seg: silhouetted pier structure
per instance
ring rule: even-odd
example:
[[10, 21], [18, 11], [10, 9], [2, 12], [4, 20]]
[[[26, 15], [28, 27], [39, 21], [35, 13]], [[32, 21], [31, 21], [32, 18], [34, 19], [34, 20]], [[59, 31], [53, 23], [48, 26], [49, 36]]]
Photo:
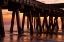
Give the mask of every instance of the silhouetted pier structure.
[[[16, 14], [16, 20], [17, 20], [17, 28], [18, 28], [18, 34], [23, 34], [24, 31], [24, 22], [25, 22], [25, 16], [27, 16], [27, 28], [30, 28], [30, 33], [32, 35], [34, 31], [33, 30], [34, 30], [34, 28], [35, 28], [38, 33], [42, 33], [42, 32], [57, 32], [59, 27], [58, 27], [58, 20], [57, 19], [58, 19], [58, 17], [61, 17], [61, 20], [62, 20], [62, 30], [64, 30], [63, 26], [64, 27], [64, 15], [63, 14], [64, 14], [64, 10], [59, 9], [62, 8], [62, 7], [56, 7], [56, 6], [52, 6], [52, 5], [46, 5], [47, 4], [42, 3], [35, 0], [2, 0], [0, 1], [0, 36], [5, 36], [5, 31], [4, 31], [4, 24], [3, 24], [2, 9], [8, 9], [8, 11], [14, 11], [12, 12], [11, 27], [10, 27], [10, 33], [13, 33], [14, 19]], [[22, 26], [20, 26], [20, 19], [19, 19], [19, 10], [21, 13], [23, 13]], [[40, 17], [44, 17], [44, 19], [42, 25], [41, 25], [41, 20], [40, 20]], [[49, 16], [49, 25], [47, 21], [47, 18]], [[55, 19], [54, 19], [54, 24], [53, 24], [53, 20], [52, 21], [53, 17], [55, 17]], [[34, 20], [34, 25], [33, 25], [33, 17], [36, 19]], [[46, 28], [44, 28], [44, 25], [46, 26]], [[29, 27], [29, 24], [30, 24], [30, 27]], [[35, 27], [33, 28], [33, 26]], [[46, 29], [46, 31], [44, 29]], [[36, 22], [36, 25], [35, 25]], [[37, 20], [35, 21], [35, 20]], [[64, 7], [64, 6], [63, 7]]]

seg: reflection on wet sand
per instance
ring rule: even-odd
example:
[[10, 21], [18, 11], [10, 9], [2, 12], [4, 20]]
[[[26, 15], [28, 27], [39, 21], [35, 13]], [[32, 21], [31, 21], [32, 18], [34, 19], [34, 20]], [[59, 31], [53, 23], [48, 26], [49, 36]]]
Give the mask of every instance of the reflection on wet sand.
[[0, 42], [4, 42], [4, 39], [2, 38], [0, 38]]
[[64, 36], [63, 35], [53, 34], [35, 34], [34, 32], [34, 34], [30, 36], [30, 33], [29, 35], [25, 34], [23, 35], [10, 35], [8, 34], [10, 36], [7, 36], [3, 39], [0, 38], [0, 42], [64, 42]]

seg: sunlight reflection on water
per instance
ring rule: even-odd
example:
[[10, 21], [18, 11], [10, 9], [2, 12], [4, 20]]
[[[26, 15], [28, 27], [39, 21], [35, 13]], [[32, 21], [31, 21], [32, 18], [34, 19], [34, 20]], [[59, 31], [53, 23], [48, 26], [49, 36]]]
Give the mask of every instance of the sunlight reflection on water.
[[[6, 34], [6, 37], [4, 38], [4, 42], [64, 42], [64, 36], [62, 35], [56, 35], [52, 34], [54, 35], [46, 34], [42, 34], [40, 37], [38, 33], [38, 35], [36, 34], [32, 35], [34, 36], [27, 35], [21, 36], [15, 35], [11, 35], [10, 37], [10, 34]], [[43, 36], [43, 37], [42, 38], [42, 36]]]

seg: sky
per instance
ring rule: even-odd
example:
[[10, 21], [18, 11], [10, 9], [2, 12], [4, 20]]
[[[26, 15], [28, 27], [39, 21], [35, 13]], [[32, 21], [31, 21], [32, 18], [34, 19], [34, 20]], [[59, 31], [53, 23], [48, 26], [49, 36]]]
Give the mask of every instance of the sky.
[[52, 4], [55, 3], [53, 4], [58, 3], [64, 3], [64, 0], [36, 0], [47, 4]]

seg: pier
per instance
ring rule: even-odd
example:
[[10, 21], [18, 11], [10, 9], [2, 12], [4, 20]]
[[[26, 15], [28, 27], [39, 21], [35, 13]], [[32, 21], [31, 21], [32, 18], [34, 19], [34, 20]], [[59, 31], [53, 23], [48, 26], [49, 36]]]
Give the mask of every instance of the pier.
[[[5, 37], [5, 31], [4, 31], [4, 23], [3, 23], [2, 9], [8, 9], [8, 11], [12, 11], [12, 19], [11, 19], [10, 33], [13, 33], [14, 19], [16, 14], [16, 20], [17, 20], [17, 29], [18, 29], [18, 35], [23, 34], [24, 33], [24, 23], [25, 23], [25, 16], [27, 16], [27, 28], [30, 29], [30, 35], [33, 35], [34, 32], [34, 28], [36, 30], [36, 32], [41, 34], [41, 33], [57, 33], [58, 32], [59, 26], [58, 26], [58, 17], [61, 17], [61, 21], [62, 21], [62, 28], [61, 29], [62, 29], [62, 31], [64, 31], [64, 10], [61, 9], [60, 8], [64, 8], [63, 4], [56, 4], [56, 5], [52, 5], [52, 4], [44, 4], [44, 3], [35, 0], [2, 0], [0, 1], [0, 35], [1, 37]], [[20, 13], [23, 13], [22, 26], [20, 26], [19, 11], [20, 11]], [[40, 17], [44, 17], [42, 25], [41, 25], [41, 20], [40, 20]], [[47, 18], [49, 16], [49, 24], [48, 25]], [[34, 25], [33, 25], [33, 17], [34, 17]], [[53, 23], [53, 17], [56, 17], [54, 18], [54, 23]], [[44, 25], [46, 26], [46, 28], [44, 28]], [[46, 32], [45, 29], [46, 29]], [[35, 26], [33, 27], [33, 26]], [[57, 6], [58, 6], [58, 7]]]

